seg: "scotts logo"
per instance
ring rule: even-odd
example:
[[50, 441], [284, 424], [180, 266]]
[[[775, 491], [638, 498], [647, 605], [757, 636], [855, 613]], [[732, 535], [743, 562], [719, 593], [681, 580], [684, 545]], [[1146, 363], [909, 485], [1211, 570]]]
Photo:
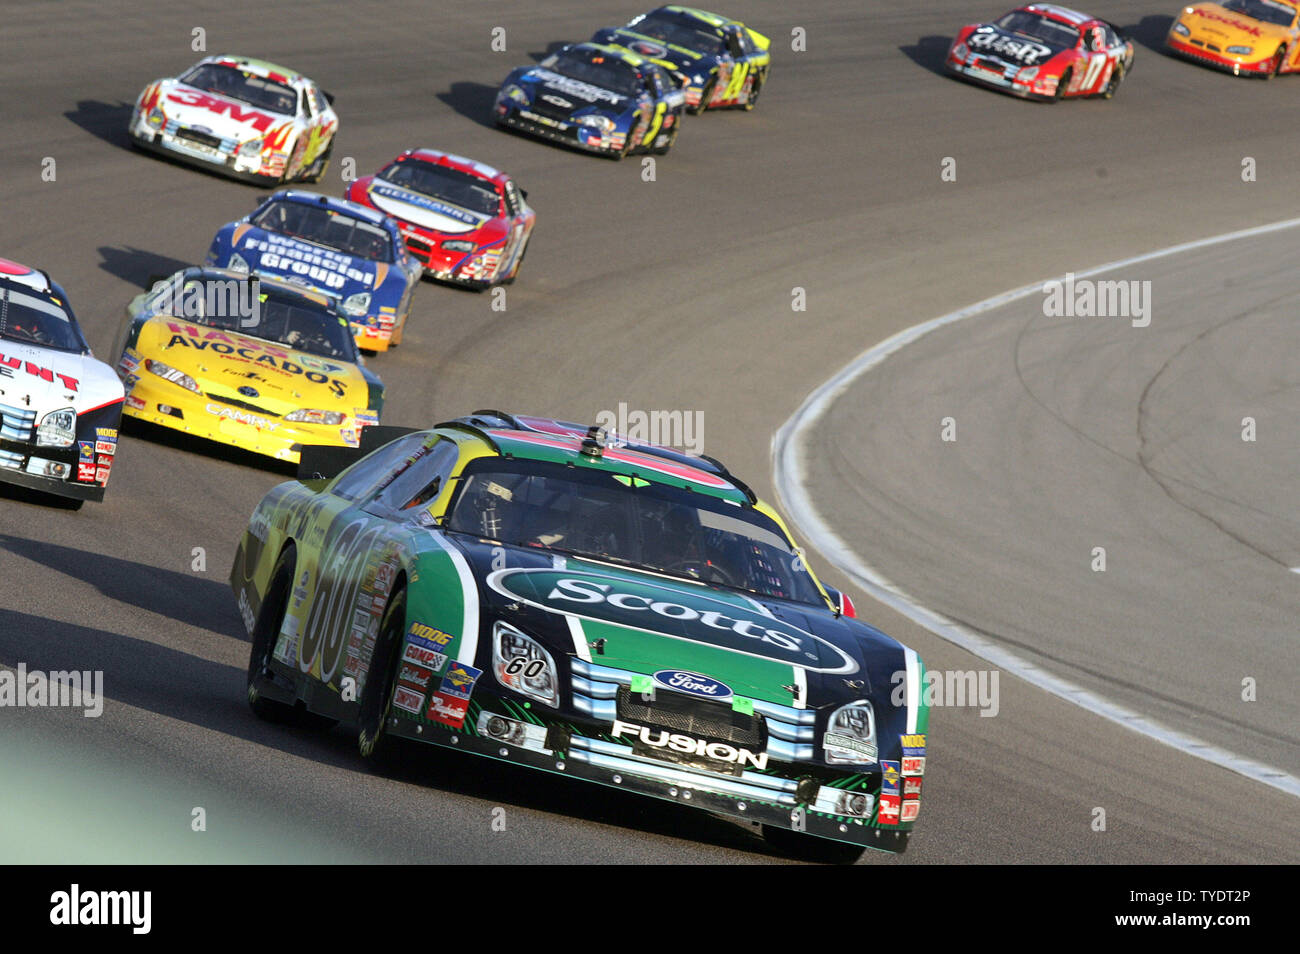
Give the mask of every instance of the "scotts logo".
[[615, 720], [612, 731], [614, 737], [631, 737], [650, 747], [667, 749], [684, 754], [704, 757], [718, 761], [742, 765], [748, 764], [759, 770], [766, 769], [768, 758], [767, 753], [757, 753], [722, 742], [712, 742], [687, 735], [674, 733]]
[[486, 584], [503, 595], [550, 612], [626, 627], [721, 648], [829, 674], [852, 674], [859, 666], [839, 648], [813, 634], [734, 602], [711, 597], [692, 587], [672, 587], [628, 577], [550, 569], [500, 569], [488, 575]]
[[662, 670], [654, 673], [653, 678], [656, 683], [666, 688], [694, 695], [716, 699], [726, 699], [732, 695], [731, 688], [707, 676], [686, 671], [676, 670]]

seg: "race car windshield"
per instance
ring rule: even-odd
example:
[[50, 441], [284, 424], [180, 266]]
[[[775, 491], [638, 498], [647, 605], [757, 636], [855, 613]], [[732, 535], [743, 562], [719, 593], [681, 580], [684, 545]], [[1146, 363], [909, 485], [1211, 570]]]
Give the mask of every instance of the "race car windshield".
[[465, 172], [417, 160], [409, 159], [389, 165], [378, 176], [391, 183], [446, 202], [477, 214], [496, 217], [500, 209], [500, 197], [489, 183]]
[[86, 346], [68, 313], [54, 302], [23, 293], [5, 286], [0, 286], [0, 339], [67, 352], [84, 353]]
[[1295, 9], [1280, 3], [1272, 2], [1268, 0], [1226, 0], [1223, 4], [1224, 8], [1267, 23], [1289, 27], [1296, 14]]
[[642, 92], [642, 82], [635, 69], [625, 61], [594, 50], [571, 50], [544, 60], [541, 65], [563, 75], [627, 97], [636, 97]]
[[310, 354], [352, 362], [357, 358], [354, 341], [347, 322], [342, 316], [290, 294], [261, 286], [255, 304], [247, 293], [241, 295], [238, 289], [232, 291], [229, 286], [244, 280], [202, 279], [190, 278], [178, 290], [174, 284], [160, 288], [149, 304], [155, 313], [170, 314], [189, 322], [260, 339]]
[[238, 100], [265, 111], [290, 116], [295, 115], [298, 96], [291, 87], [232, 67], [216, 64], [206, 64], [195, 67], [181, 78], [181, 82], [192, 87]]
[[635, 477], [556, 463], [517, 459], [482, 458], [469, 464], [460, 480], [446, 525], [448, 529], [499, 542], [583, 556], [646, 569], [677, 577], [803, 603], [824, 605], [819, 589], [777, 524], [752, 508]]
[[365, 260], [387, 262], [393, 262], [392, 241], [388, 233], [379, 227], [317, 204], [287, 200], [273, 201], [254, 215], [250, 222], [256, 227], [313, 243]]
[[634, 21], [630, 28], [642, 35], [670, 44], [708, 55], [720, 56], [726, 52], [725, 44], [720, 37], [690, 27], [670, 19], [657, 17], [652, 14], [639, 21]]
[[1077, 31], [1068, 26], [1035, 13], [1019, 10], [1007, 14], [995, 22], [995, 26], [1004, 31], [1036, 39], [1056, 47], [1073, 47], [1078, 39]]

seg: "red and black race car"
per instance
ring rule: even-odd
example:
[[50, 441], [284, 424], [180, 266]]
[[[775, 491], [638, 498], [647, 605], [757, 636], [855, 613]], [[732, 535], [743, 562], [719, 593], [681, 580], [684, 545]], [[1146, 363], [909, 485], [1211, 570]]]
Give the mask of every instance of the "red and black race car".
[[1113, 24], [1056, 4], [1034, 3], [1013, 10], [994, 22], [964, 26], [954, 39], [945, 63], [949, 73], [1025, 98], [1054, 101], [1067, 97], [1098, 96], [1109, 100], [1132, 68], [1135, 47]]
[[409, 251], [423, 268], [425, 275], [438, 280], [479, 288], [515, 281], [535, 223], [536, 214], [526, 202], [526, 194], [507, 174], [473, 160], [425, 148], [404, 152], [375, 175], [361, 178], [350, 185], [346, 198], [391, 215], [397, 222]]

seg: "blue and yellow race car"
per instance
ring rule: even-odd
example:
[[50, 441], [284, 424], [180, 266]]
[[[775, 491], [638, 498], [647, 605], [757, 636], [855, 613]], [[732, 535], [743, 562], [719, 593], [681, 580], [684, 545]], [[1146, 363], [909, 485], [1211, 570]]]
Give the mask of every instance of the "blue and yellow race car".
[[618, 46], [667, 68], [685, 94], [687, 111], [696, 114], [708, 109], [735, 107], [752, 110], [767, 79], [771, 64], [770, 39], [743, 24], [721, 15], [685, 6], [664, 6], [634, 18], [625, 26], [599, 30], [592, 38], [593, 42]]
[[501, 125], [584, 150], [619, 159], [635, 151], [666, 155], [677, 138], [686, 102], [685, 95], [664, 67], [622, 48], [591, 43], [581, 43], [565, 47], [536, 65], [514, 69], [506, 78], [495, 101], [495, 120]]

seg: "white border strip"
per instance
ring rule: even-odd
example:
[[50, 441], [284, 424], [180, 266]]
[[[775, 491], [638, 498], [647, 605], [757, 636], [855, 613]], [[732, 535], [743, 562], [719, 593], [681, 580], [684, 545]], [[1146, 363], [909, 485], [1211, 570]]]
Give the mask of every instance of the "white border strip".
[[[973, 630], [960, 625], [918, 603], [857, 554], [822, 517], [808, 492], [802, 453], [808, 433], [852, 382], [904, 347], [939, 328], [988, 312], [1043, 291], [1042, 281], [1009, 291], [902, 331], [862, 353], [812, 393], [773, 437], [772, 446], [775, 485], [779, 502], [806, 539], [831, 562], [871, 596], [940, 637], [963, 648], [1035, 686], [1149, 738], [1300, 798], [1300, 778], [1176, 731], [1046, 671]], [[1077, 280], [1126, 267], [1234, 241], [1300, 227], [1300, 217], [1184, 243], [1074, 273]]]

